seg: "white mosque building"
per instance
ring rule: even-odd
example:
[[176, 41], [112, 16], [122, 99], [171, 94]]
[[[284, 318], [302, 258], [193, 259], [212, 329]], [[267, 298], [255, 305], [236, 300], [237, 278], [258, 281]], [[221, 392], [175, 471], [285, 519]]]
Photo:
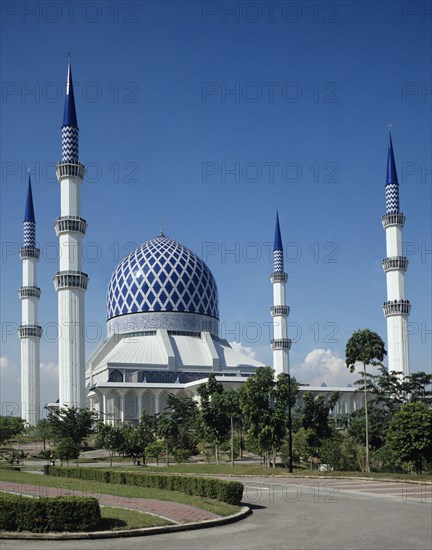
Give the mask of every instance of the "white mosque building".
[[[57, 402], [48, 404], [48, 408], [69, 406], [90, 407], [96, 410], [105, 423], [114, 424], [125, 421], [136, 424], [144, 410], [151, 415], [157, 415], [165, 410], [169, 393], [197, 398], [199, 385], [205, 382], [211, 372], [227, 388], [238, 388], [263, 364], [236, 350], [226, 340], [219, 338], [219, 309], [217, 284], [208, 266], [190, 249], [161, 232], [138, 247], [117, 266], [110, 279], [107, 295], [107, 337], [85, 361], [84, 320], [84, 299], [89, 277], [82, 270], [82, 241], [88, 224], [80, 215], [80, 187], [84, 179], [85, 167], [79, 162], [78, 129], [71, 69], [69, 60], [64, 117], [62, 128], [62, 159], [56, 171], [60, 187], [61, 200], [60, 215], [55, 224], [61, 253], [59, 270], [53, 279], [58, 296], [59, 334], [59, 398]], [[389, 368], [408, 373], [407, 318], [410, 306], [404, 295], [403, 275], [408, 261], [401, 256], [402, 238], [401, 231], [405, 217], [399, 212], [398, 185], [392, 144], [390, 139], [386, 191], [387, 211], [382, 220], [386, 231], [388, 257], [382, 263], [387, 276], [388, 297], [384, 310], [388, 323]], [[19, 290], [23, 304], [23, 319], [20, 331], [21, 345], [22, 417], [31, 425], [39, 418], [39, 342], [42, 330], [37, 323], [37, 304], [41, 291], [36, 285], [36, 264], [39, 256], [35, 244], [35, 219], [30, 185], [24, 224], [24, 242], [21, 255], [23, 263], [23, 287]], [[284, 254], [279, 219], [277, 214], [273, 254], [274, 266], [270, 279], [273, 287], [273, 305], [270, 310], [274, 328], [271, 343], [275, 373], [289, 373], [289, 352], [291, 345], [287, 332], [288, 307], [286, 301], [286, 285], [288, 277], [284, 270]], [[304, 386], [301, 391], [311, 391], [316, 394], [340, 391], [340, 398], [334, 413], [345, 414], [363, 406], [363, 398], [350, 387], [323, 387]]]

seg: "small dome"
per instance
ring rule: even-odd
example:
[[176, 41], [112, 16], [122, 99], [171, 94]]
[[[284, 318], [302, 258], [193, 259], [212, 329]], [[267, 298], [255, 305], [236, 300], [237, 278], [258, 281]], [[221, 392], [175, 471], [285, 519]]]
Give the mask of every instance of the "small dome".
[[[163, 236], [159, 236], [148, 241], [136, 249], [119, 264], [112, 276], [109, 284], [107, 296], [107, 313], [109, 332], [129, 332], [162, 328], [173, 330], [206, 330], [205, 323], [197, 323], [197, 319], [191, 319], [190, 314], [209, 317], [207, 329], [213, 334], [219, 317], [217, 284], [209, 268], [195, 253], [173, 239]], [[123, 316], [130, 316], [129, 326], [134, 328], [126, 330], [124, 320], [119, 320]], [[174, 312], [182, 315], [173, 317]], [[142, 314], [149, 314], [145, 318]]]

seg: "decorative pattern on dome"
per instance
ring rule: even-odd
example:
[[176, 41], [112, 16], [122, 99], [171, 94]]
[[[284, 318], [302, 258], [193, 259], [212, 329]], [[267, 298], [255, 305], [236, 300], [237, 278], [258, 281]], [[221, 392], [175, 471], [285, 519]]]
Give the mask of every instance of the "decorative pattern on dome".
[[152, 312], [177, 312], [194, 313], [211, 316], [218, 319], [218, 294], [215, 280], [211, 272], [204, 262], [194, 253], [186, 247], [170, 238], [163, 236], [159, 236], [148, 241], [136, 249], [126, 258], [119, 265], [113, 274], [108, 288], [107, 303], [107, 319], [129, 314]]

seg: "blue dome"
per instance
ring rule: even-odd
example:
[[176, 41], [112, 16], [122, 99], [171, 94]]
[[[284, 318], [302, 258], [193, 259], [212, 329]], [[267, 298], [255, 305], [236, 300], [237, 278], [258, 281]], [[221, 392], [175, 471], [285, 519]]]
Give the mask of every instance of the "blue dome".
[[[210, 270], [198, 256], [186, 247], [172, 239], [164, 236], [159, 236], [148, 241], [136, 249], [119, 264], [112, 276], [109, 284], [107, 298], [107, 312], [108, 322], [113, 327], [113, 320], [123, 316], [131, 316], [130, 319], [136, 321], [136, 330], [158, 328], [185, 330], [193, 328], [190, 322], [184, 322], [191, 317], [185, 314], [197, 314], [201, 316], [208, 316], [218, 320], [218, 294], [216, 282]], [[134, 329], [125, 330], [125, 324], [122, 320], [120, 330], [110, 329], [115, 332], [130, 332]], [[168, 313], [182, 313], [180, 317], [167, 316]], [[144, 318], [141, 314], [155, 314]], [[204, 328], [201, 322], [199, 330]]]

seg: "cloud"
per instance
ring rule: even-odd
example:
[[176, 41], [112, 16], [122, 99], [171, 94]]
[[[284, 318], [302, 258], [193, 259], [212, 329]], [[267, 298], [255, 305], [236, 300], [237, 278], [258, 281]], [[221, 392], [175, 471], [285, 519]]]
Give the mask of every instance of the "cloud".
[[234, 342], [229, 342], [230, 346], [236, 351], [250, 357], [253, 359], [257, 358], [256, 357], [256, 352], [253, 348], [242, 345], [240, 342], [232, 341]]
[[309, 352], [303, 362], [298, 366], [292, 367], [292, 373], [299, 382], [309, 384], [315, 386], [320, 386], [324, 383], [328, 386], [339, 386], [344, 387], [351, 384], [359, 378], [358, 373], [351, 374], [345, 365], [345, 361], [335, 353], [329, 349], [318, 348]]

